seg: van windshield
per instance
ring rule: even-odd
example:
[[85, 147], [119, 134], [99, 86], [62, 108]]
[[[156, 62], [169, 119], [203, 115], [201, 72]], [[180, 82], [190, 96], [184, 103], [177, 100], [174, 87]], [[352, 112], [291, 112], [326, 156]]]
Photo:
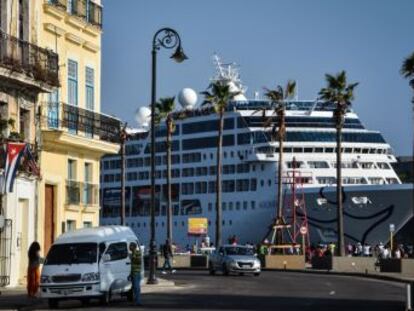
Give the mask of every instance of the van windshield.
[[45, 265], [50, 265], [73, 264], [82, 264], [93, 263], [97, 262], [97, 243], [72, 243], [68, 244], [59, 244], [53, 245], [49, 251], [45, 261]]

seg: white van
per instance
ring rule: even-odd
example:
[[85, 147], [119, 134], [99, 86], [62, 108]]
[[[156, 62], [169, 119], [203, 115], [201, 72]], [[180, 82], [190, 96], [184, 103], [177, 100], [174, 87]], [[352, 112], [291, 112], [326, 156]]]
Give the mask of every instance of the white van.
[[[42, 269], [40, 289], [41, 296], [48, 299], [50, 308], [57, 308], [59, 300], [68, 299], [79, 299], [86, 304], [91, 298], [98, 298], [103, 303], [108, 304], [113, 294], [129, 295], [132, 284], [129, 279], [131, 264], [129, 256], [129, 243], [135, 243], [140, 246], [138, 238], [129, 227], [121, 226], [105, 226], [94, 228], [87, 228], [69, 232], [62, 234], [54, 243], [48, 253]], [[144, 276], [144, 266], [142, 257], [141, 280]]]

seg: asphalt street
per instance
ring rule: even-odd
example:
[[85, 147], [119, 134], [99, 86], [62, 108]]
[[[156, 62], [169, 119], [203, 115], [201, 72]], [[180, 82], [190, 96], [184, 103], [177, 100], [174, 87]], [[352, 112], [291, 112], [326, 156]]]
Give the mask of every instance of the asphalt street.
[[[379, 311], [386, 310], [405, 310], [405, 288], [400, 284], [364, 278], [323, 274], [298, 273], [265, 271], [259, 277], [249, 276], [223, 276], [219, 274], [215, 276], [209, 276], [206, 271], [178, 271], [173, 275], [161, 276], [176, 283], [176, 287], [143, 294], [142, 299], [144, 306], [138, 309], [147, 310], [198, 310], [202, 309], [215, 310], [309, 310], [316, 311], [327, 310], [332, 311], [349, 310], [353, 311], [362, 310], [366, 311], [371, 310]], [[92, 301], [88, 306], [83, 306], [78, 302], [67, 301], [60, 304], [60, 309], [99, 310], [105, 309], [112, 310], [138, 310], [120, 297], [115, 297], [108, 307], [103, 307]], [[46, 302], [38, 303], [35, 308], [26, 307], [25, 310], [36, 310], [47, 309]], [[0, 297], [0, 310], [2, 306]]]

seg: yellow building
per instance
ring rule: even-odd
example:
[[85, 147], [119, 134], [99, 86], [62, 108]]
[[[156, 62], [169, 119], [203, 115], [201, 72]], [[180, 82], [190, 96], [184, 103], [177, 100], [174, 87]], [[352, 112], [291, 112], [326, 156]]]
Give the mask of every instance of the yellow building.
[[41, 96], [39, 101], [41, 122], [40, 163], [42, 179], [38, 189], [38, 239], [45, 253], [55, 238], [63, 232], [79, 228], [99, 225], [99, 194], [100, 158], [103, 154], [119, 152], [118, 144], [120, 124], [119, 120], [100, 113], [101, 38], [102, 30], [102, 8], [99, 0], [37, 0], [38, 12], [39, 45], [55, 51], [59, 56], [60, 89], [50, 94]]

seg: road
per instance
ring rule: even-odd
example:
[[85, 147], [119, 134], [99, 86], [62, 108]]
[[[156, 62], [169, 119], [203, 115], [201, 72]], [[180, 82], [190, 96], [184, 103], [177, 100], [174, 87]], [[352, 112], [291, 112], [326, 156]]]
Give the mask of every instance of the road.
[[[158, 292], [144, 294], [142, 298], [144, 306], [141, 310], [198, 310], [202, 309], [217, 310], [277, 310], [288, 311], [292, 310], [333, 311], [349, 310], [353, 311], [362, 310], [367, 311], [404, 310], [405, 302], [405, 288], [399, 284], [364, 278], [321, 274], [264, 271], [260, 277], [248, 276], [209, 276], [206, 271], [178, 271], [175, 275], [161, 276], [176, 282], [177, 288], [168, 289]], [[114, 296], [114, 301], [104, 309], [113, 310], [138, 310], [124, 300]], [[59, 309], [86, 310], [79, 302], [62, 302]], [[104, 308], [97, 303], [91, 302], [87, 309], [100, 311]], [[28, 310], [37, 310], [46, 309], [46, 304], [44, 303], [34, 308], [24, 308]]]

